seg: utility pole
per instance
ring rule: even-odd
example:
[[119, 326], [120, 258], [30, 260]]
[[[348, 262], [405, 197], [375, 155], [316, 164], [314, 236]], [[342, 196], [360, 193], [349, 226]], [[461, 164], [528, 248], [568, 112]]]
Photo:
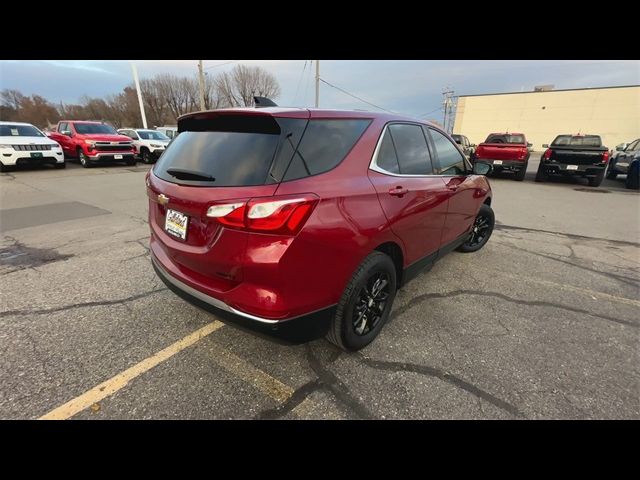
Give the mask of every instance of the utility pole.
[[[453, 90], [445, 90], [441, 93], [444, 95], [443, 106], [444, 111], [443, 124], [443, 129], [449, 133], [448, 123], [450, 123], [450, 119], [451, 111], [452, 107], [451, 96], [454, 92]], [[449, 88], [451, 87], [446, 87]]]
[[199, 91], [200, 103], [200, 110], [204, 111], [205, 110], [206, 110], [204, 94], [204, 80], [203, 61], [199, 60], [198, 68], [199, 70], [199, 87], [200, 93]]
[[316, 60], [316, 64], [315, 83], [315, 107], [319, 109], [319, 93], [320, 79], [319, 60]]
[[147, 129], [147, 123], [146, 118], [143, 101], [136, 67], [134, 62], [132, 60], [131, 63], [133, 73], [134, 81], [137, 93], [142, 120], [144, 129]]

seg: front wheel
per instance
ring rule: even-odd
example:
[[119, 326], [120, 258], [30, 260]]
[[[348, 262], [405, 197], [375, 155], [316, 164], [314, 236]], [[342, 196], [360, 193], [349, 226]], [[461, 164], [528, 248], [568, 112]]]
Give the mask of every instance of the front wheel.
[[154, 163], [153, 162], [153, 157], [151, 153], [147, 150], [146, 149], [142, 151], [142, 157], [143, 163], [148, 164]]
[[54, 168], [57, 169], [65, 169], [66, 167], [66, 162], [62, 162], [64, 163], [58, 163], [54, 164]]
[[640, 190], [640, 162], [636, 161], [631, 164], [628, 169], [627, 177], [625, 181], [625, 186], [627, 189], [631, 189]]
[[85, 168], [89, 168], [93, 166], [92, 163], [89, 158], [82, 150], [78, 150], [78, 157], [81, 165]]
[[494, 212], [489, 205], [483, 204], [480, 209], [468, 238], [465, 242], [457, 248], [458, 251], [466, 253], [474, 252], [482, 248], [486, 244], [490, 237], [494, 228], [495, 222]]
[[608, 169], [606, 174], [606, 178], [610, 180], [614, 180], [616, 179], [618, 174], [617, 173], [612, 167], [611, 169], [611, 164]]
[[364, 259], [350, 280], [341, 298], [327, 336], [328, 340], [345, 351], [356, 351], [371, 343], [377, 336], [388, 318], [395, 296], [397, 287], [395, 266], [391, 258], [382, 252], [374, 251]]

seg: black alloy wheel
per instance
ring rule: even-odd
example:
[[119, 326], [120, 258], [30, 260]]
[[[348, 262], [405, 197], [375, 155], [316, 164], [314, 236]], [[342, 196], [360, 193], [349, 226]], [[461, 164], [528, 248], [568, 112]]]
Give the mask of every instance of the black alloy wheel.
[[353, 311], [352, 325], [355, 333], [360, 336], [366, 335], [376, 327], [382, 318], [386, 305], [390, 295], [390, 279], [388, 273], [380, 271], [371, 275], [366, 284], [360, 290]]

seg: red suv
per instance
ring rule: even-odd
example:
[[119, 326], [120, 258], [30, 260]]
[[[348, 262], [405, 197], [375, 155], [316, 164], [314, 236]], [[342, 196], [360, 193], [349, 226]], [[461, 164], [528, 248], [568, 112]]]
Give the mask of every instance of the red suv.
[[387, 319], [398, 287], [453, 249], [468, 252], [479, 250], [489, 239], [494, 225], [490, 187], [485, 175], [492, 168], [486, 163], [475, 164], [475, 173], [454, 141], [444, 132], [430, 124], [393, 115], [368, 112], [271, 108], [231, 109], [186, 114], [178, 119], [178, 134], [146, 179], [149, 204], [150, 245], [154, 269], [171, 290], [195, 304], [219, 313], [225, 318], [257, 329], [322, 333], [344, 350], [358, 350], [373, 341]]

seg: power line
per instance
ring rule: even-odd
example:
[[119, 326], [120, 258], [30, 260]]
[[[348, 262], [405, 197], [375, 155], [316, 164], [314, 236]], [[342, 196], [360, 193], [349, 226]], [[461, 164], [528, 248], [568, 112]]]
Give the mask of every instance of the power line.
[[223, 63], [210, 66], [206, 68], [203, 69], [206, 70], [217, 67], [233, 63], [235, 63], [238, 61], [228, 61]]
[[429, 112], [422, 114], [419, 115], [419, 117], [426, 117], [426, 116], [436, 112], [442, 109], [442, 107], [439, 107]]
[[297, 98], [304, 73], [306, 69], [307, 63], [308, 62], [306, 59], [298, 82], [298, 83], [293, 101], [290, 103], [294, 104]]
[[367, 104], [384, 111], [395, 114], [396, 112], [391, 111], [379, 106], [365, 100], [357, 96], [352, 94], [341, 88], [328, 82], [322, 78], [319, 78], [320, 81], [342, 92]]

